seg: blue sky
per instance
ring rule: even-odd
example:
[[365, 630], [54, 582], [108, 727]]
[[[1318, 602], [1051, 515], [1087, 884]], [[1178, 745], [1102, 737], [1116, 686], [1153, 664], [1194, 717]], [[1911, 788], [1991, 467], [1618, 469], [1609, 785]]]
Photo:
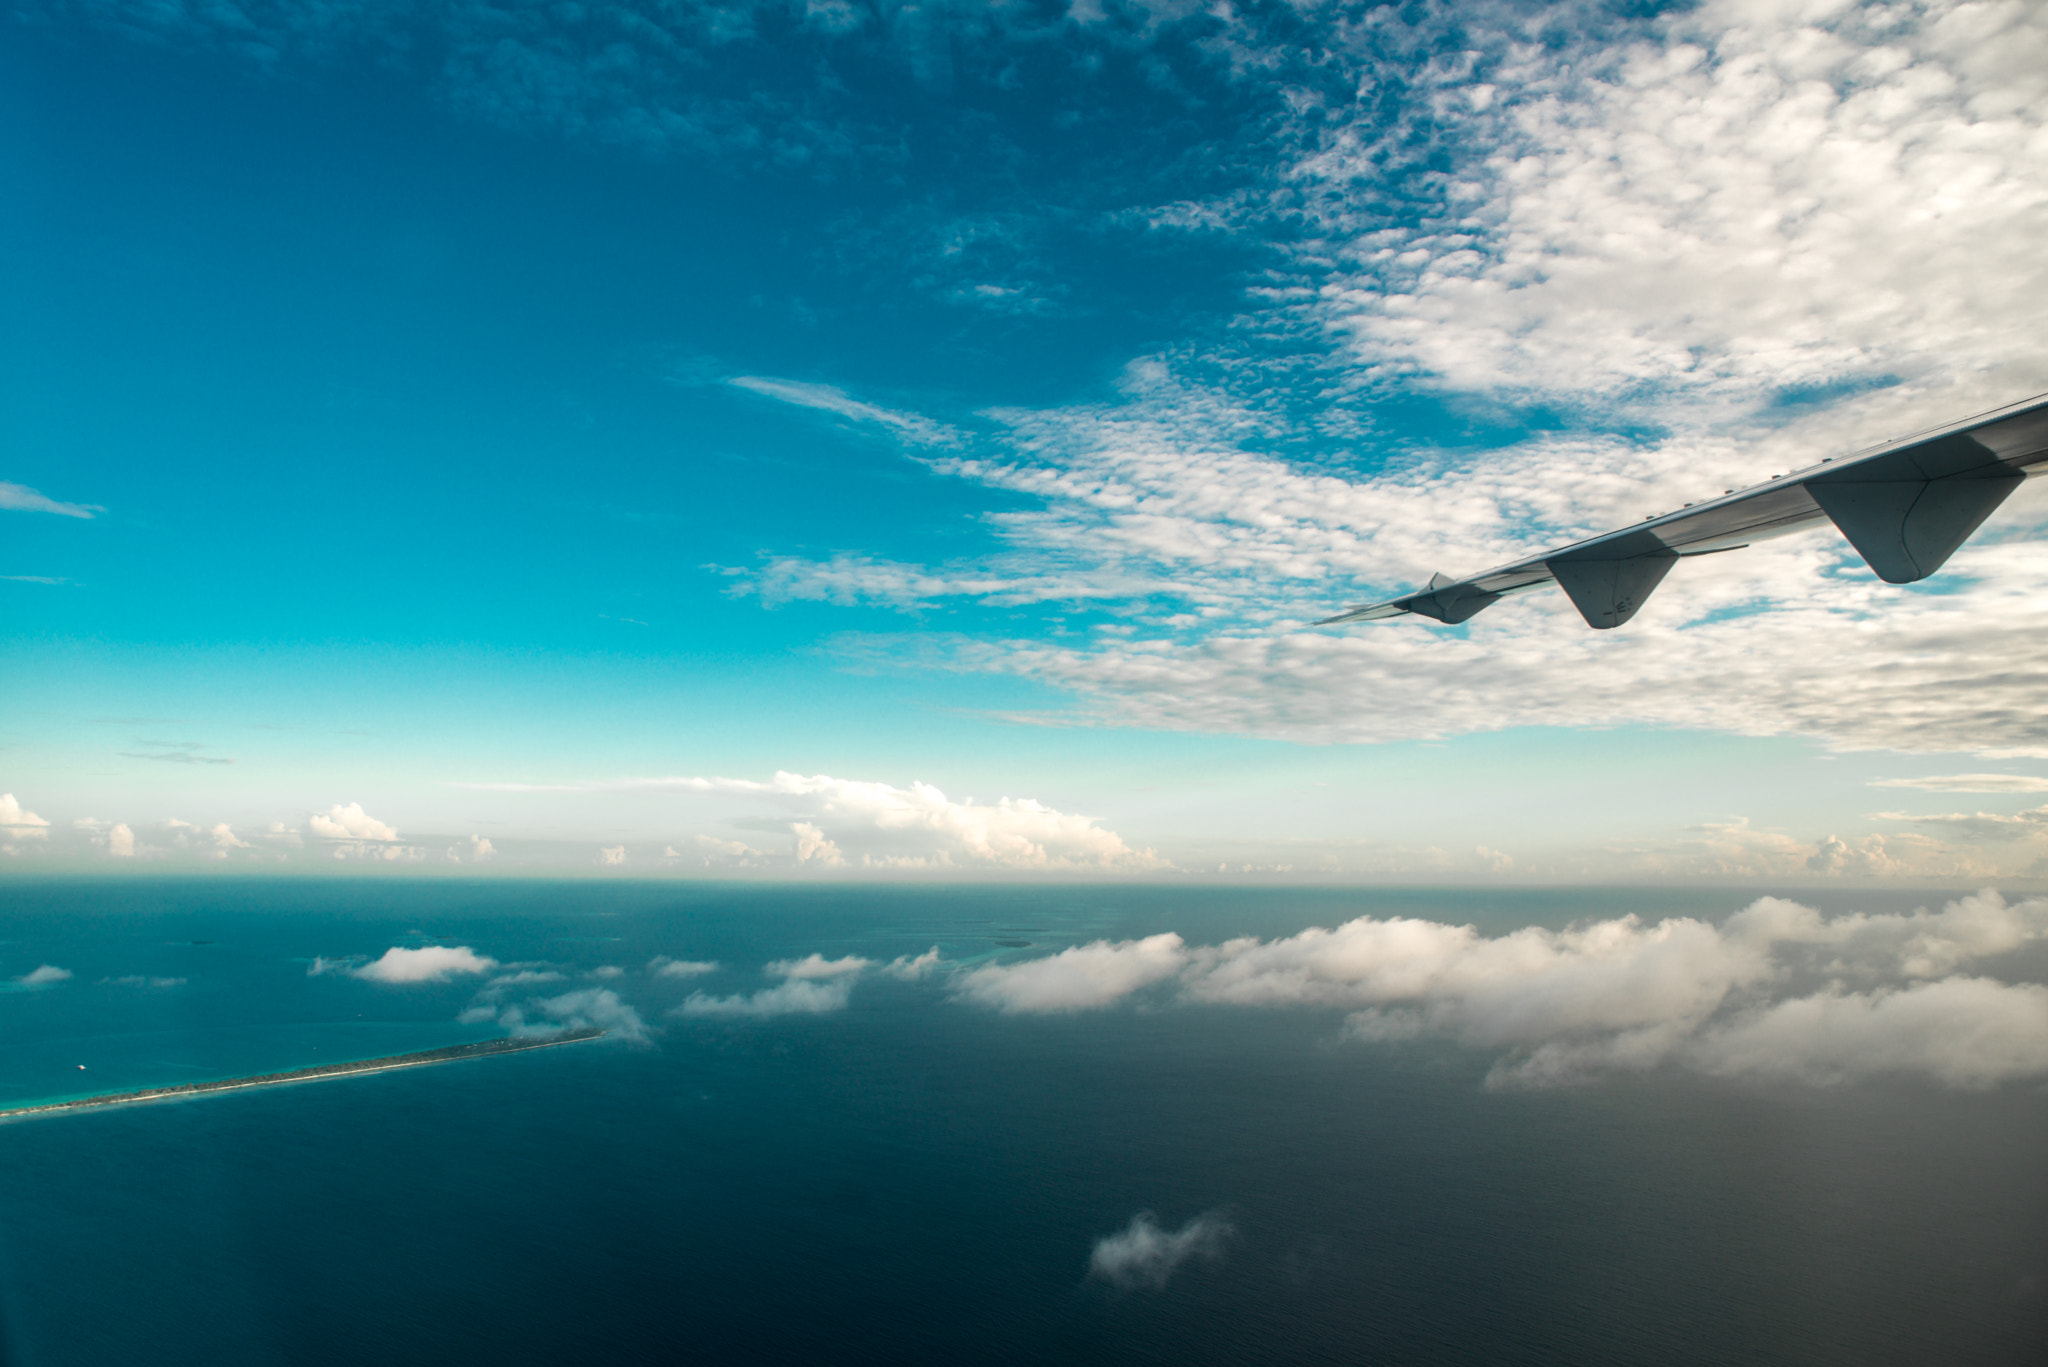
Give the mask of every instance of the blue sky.
[[1462, 627], [1309, 628], [1325, 612], [2048, 387], [2032, 306], [2048, 200], [2041, 99], [2048, 29], [2021, 6], [1708, 3], [1688, 8], [1062, 5], [879, 9], [835, 0], [801, 6], [22, 5], [0, 50], [0, 350], [0, 598], [7, 614], [0, 813], [10, 868], [356, 869], [703, 875], [2038, 881], [2048, 870], [2040, 664], [2043, 502], [2025, 490], [1936, 581], [1891, 589], [1823, 533], [1686, 568], [1624, 633], [1587, 634], [1557, 595], [1505, 604]]

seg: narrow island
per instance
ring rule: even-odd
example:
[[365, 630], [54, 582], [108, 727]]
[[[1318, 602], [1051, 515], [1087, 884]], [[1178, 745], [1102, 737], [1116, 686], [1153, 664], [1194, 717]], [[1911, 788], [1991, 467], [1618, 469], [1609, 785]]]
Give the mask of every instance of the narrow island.
[[160, 1100], [178, 1099], [217, 1092], [295, 1083], [461, 1061], [588, 1041], [608, 1034], [602, 1027], [586, 1027], [548, 1036], [510, 1037], [385, 1057], [311, 1066], [289, 1071], [158, 1087], [0, 1109], [0, 1120]]

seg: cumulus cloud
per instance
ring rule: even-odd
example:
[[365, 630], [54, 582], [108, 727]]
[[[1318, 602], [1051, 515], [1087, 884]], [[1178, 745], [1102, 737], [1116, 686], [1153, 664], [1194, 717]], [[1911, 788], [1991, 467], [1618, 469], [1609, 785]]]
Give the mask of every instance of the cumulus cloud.
[[617, 867], [622, 866], [626, 859], [626, 848], [622, 845], [610, 847], [603, 847], [598, 850], [597, 862], [604, 867]]
[[815, 952], [801, 959], [773, 961], [764, 967], [769, 975], [795, 979], [827, 979], [859, 974], [874, 964], [870, 959], [850, 955], [830, 960]]
[[[235, 851], [253, 848], [251, 843], [240, 838], [226, 822], [216, 823], [209, 828], [175, 818], [168, 818], [160, 824], [161, 836], [172, 849], [196, 852], [207, 858], [221, 860], [229, 858]], [[110, 836], [113, 829], [108, 824], [89, 820], [77, 824], [94, 832], [96, 840]]]
[[563, 973], [551, 970], [522, 969], [515, 972], [500, 975], [491, 979], [487, 985], [492, 988], [499, 988], [551, 983], [564, 981]]
[[1163, 1229], [1150, 1211], [1138, 1213], [1123, 1231], [1097, 1239], [1089, 1258], [1089, 1276], [1122, 1289], [1146, 1288], [1156, 1290], [1164, 1287], [1177, 1269], [1193, 1258], [1220, 1262], [1226, 1244], [1236, 1231], [1217, 1211], [1195, 1217], [1177, 1230]]
[[890, 976], [907, 981], [920, 979], [938, 970], [943, 962], [939, 948], [935, 945], [918, 956], [900, 956], [892, 960], [884, 969]]
[[1965, 968], [2048, 938], [2048, 900], [2009, 902], [1988, 890], [1933, 910], [1829, 917], [1796, 902], [1763, 897], [1718, 925], [1685, 916], [1649, 923], [1632, 916], [1488, 937], [1471, 925], [1366, 917], [1273, 940], [1251, 937], [1191, 948], [1175, 934], [1073, 947], [1055, 955], [974, 970], [959, 982], [956, 997], [1013, 1013], [1100, 1009], [1152, 987], [1183, 1004], [1267, 1008], [1307, 1006], [1349, 1010], [1348, 1035], [1384, 1043], [1431, 1035], [1502, 1053], [1490, 1081], [1497, 1085], [1543, 1085], [1670, 1062], [1713, 1071], [1843, 1079], [1889, 1071], [1971, 1086], [2036, 1075], [2048, 1066], [2048, 1029], [2038, 1011], [2048, 989], [1959, 975]]
[[48, 832], [49, 822], [35, 813], [24, 808], [12, 793], [0, 794], [0, 837], [16, 840], [46, 840]]
[[1956, 1087], [1984, 1088], [2013, 1078], [2048, 1076], [2048, 986], [2007, 983], [1979, 977], [1956, 977], [1864, 993], [1826, 992], [1764, 1007], [1705, 1033], [1689, 1048], [1692, 1061], [1711, 1072], [1775, 1076], [1822, 1083], [1839, 1083], [1879, 1074], [1919, 1075]]
[[853, 955], [831, 961], [815, 952], [801, 959], [775, 961], [765, 965], [764, 972], [783, 979], [782, 984], [750, 993], [719, 997], [699, 991], [692, 994], [670, 1014], [685, 1017], [733, 1018], [771, 1018], [780, 1016], [826, 1014], [846, 1008], [855, 982], [873, 961]]
[[795, 822], [790, 827], [793, 843], [794, 857], [799, 864], [810, 864], [826, 867], [838, 867], [846, 862], [838, 845], [817, 826], [807, 822]]
[[1115, 943], [1104, 941], [1068, 948], [1053, 956], [1007, 965], [989, 965], [966, 974], [956, 990], [959, 997], [1013, 1013], [1054, 1012], [1088, 1009], [1108, 1005], [1143, 987], [1178, 974], [1189, 962], [1189, 952], [1179, 934], [1165, 933], [1139, 940]]
[[336, 840], [392, 842], [399, 839], [399, 833], [391, 826], [368, 815], [359, 802], [336, 804], [325, 814], [315, 813], [308, 820], [308, 827], [314, 834]]
[[1004, 797], [993, 803], [951, 799], [936, 786], [919, 781], [904, 789], [885, 783], [779, 771], [768, 781], [692, 776], [632, 778], [564, 785], [469, 783], [456, 786], [491, 791], [560, 792], [679, 792], [744, 798], [791, 813], [792, 860], [799, 866], [887, 869], [1006, 869], [1136, 871], [1164, 868], [1168, 863], [1148, 851], [1135, 850], [1090, 817], [1062, 812], [1033, 799]]
[[579, 1029], [603, 1028], [616, 1038], [633, 1043], [647, 1043], [650, 1031], [636, 1010], [609, 988], [586, 988], [508, 1008], [498, 1014], [498, 1022], [512, 1034], [524, 1036], [546, 1036]]
[[847, 978], [820, 980], [792, 978], [775, 987], [759, 990], [751, 994], [718, 997], [700, 992], [693, 993], [671, 1013], [683, 1017], [731, 1018], [767, 1018], [791, 1015], [825, 1014], [845, 1008], [850, 998], [852, 981]]
[[649, 971], [655, 975], [684, 979], [708, 974], [717, 970], [720, 965], [715, 961], [702, 961], [680, 960], [659, 955], [648, 964]]
[[492, 842], [487, 838], [472, 834], [466, 841], [447, 849], [446, 857], [451, 862], [476, 864], [493, 858], [497, 852]]
[[19, 984], [32, 987], [48, 985], [69, 980], [74, 975], [68, 970], [47, 963], [16, 979]]
[[378, 959], [351, 970], [354, 976], [371, 981], [394, 984], [441, 982], [457, 975], [479, 975], [489, 972], [498, 966], [496, 960], [477, 954], [468, 946], [428, 946], [415, 949], [392, 947]]
[[213, 857], [226, 859], [233, 850], [252, 848], [251, 843], [235, 835], [228, 823], [217, 823], [207, 833], [206, 837]]
[[114, 823], [96, 836], [96, 842], [101, 844], [110, 857], [121, 858], [131, 858], [137, 854], [137, 843], [132, 829], [124, 823]]

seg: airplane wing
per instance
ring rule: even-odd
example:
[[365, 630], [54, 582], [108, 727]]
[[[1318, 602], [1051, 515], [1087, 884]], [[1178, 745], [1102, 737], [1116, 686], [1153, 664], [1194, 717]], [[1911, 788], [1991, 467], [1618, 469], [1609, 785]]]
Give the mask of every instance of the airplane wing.
[[1611, 629], [1627, 622], [1680, 559], [1740, 549], [1758, 541], [1832, 523], [1884, 581], [1909, 584], [1933, 574], [2029, 474], [2048, 473], [2048, 395], [1809, 467], [1605, 534], [1463, 578], [1436, 575], [1424, 589], [1334, 615], [1314, 625], [1344, 624], [1414, 614], [1447, 624], [1460, 623], [1506, 596], [1559, 585], [1593, 629]]

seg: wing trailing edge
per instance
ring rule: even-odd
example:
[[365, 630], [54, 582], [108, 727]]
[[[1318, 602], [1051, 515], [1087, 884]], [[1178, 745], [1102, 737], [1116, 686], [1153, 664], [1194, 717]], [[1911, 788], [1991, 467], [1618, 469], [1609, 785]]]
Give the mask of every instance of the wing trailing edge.
[[1739, 549], [1756, 542], [1831, 523], [1886, 583], [1912, 583], [1935, 573], [2029, 475], [2048, 472], [2048, 395], [1784, 475], [1618, 530], [1460, 579], [1438, 574], [1420, 591], [1335, 614], [1314, 625], [1334, 625], [1416, 615], [1447, 624], [1461, 623], [1504, 597], [1556, 585], [1563, 589], [1592, 629], [1611, 629], [1628, 622], [1681, 559]]

